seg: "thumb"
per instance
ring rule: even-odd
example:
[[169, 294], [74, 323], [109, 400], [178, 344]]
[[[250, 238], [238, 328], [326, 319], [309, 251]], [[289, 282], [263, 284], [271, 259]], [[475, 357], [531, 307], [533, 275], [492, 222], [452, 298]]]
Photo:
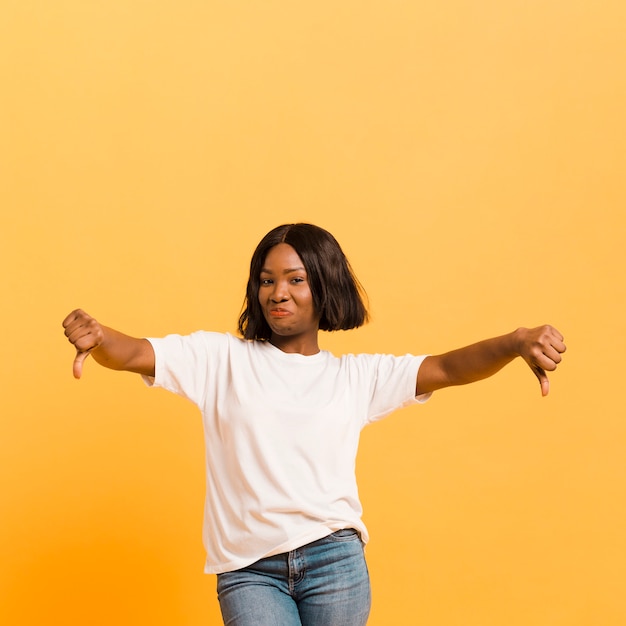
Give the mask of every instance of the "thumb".
[[82, 374], [83, 368], [83, 364], [85, 360], [89, 355], [91, 351], [77, 351], [77, 353], [73, 363], [73, 374], [76, 379], [80, 379]]
[[540, 367], [536, 366], [532, 368], [539, 381], [541, 388], [541, 392], [543, 397], [548, 396], [550, 386], [548, 378], [545, 371]]

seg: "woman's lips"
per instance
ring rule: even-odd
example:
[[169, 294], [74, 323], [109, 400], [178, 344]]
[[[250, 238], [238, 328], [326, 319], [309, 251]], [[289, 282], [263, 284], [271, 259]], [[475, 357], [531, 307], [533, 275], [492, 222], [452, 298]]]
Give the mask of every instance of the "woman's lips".
[[278, 318], [286, 317], [292, 314], [289, 311], [281, 309], [272, 309], [274, 310], [270, 310], [270, 316]]

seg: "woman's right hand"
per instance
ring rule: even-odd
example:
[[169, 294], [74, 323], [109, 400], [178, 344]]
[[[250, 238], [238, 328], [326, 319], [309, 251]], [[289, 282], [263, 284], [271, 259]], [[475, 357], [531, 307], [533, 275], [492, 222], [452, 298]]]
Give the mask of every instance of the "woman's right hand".
[[82, 376], [83, 363], [92, 351], [100, 346], [104, 340], [104, 330], [97, 320], [80, 309], [72, 311], [65, 319], [62, 324], [65, 330], [65, 334], [68, 339], [74, 346], [76, 350], [76, 355], [73, 364], [73, 376], [78, 379]]

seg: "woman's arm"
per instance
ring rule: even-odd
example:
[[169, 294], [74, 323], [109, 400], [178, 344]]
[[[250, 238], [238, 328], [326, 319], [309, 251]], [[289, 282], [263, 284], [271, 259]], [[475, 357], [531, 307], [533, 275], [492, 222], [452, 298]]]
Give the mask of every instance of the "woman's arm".
[[561, 332], [548, 325], [530, 329], [520, 328], [511, 333], [476, 343], [444, 354], [426, 357], [419, 370], [416, 391], [418, 395], [434, 391], [445, 387], [466, 384], [481, 380], [493, 375], [518, 356], [523, 358], [538, 378], [543, 396], [549, 393], [549, 382], [545, 371], [554, 371], [562, 359], [561, 355], [566, 349]]
[[78, 309], [68, 315], [62, 323], [68, 340], [75, 346], [77, 352], [73, 365], [73, 373], [76, 378], [81, 378], [84, 360], [91, 354], [96, 361], [101, 365], [111, 369], [128, 371], [154, 377], [155, 369], [155, 358], [152, 346], [146, 339], [134, 338], [102, 325], [82, 310]]

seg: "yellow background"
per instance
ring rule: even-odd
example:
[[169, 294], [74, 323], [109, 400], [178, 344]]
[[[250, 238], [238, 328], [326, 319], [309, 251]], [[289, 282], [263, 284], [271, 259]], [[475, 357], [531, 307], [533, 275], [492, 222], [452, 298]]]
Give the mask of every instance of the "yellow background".
[[136, 376], [104, 370], [89, 360], [82, 381], [71, 378], [72, 350], [62, 334], [61, 321], [76, 306], [128, 333], [148, 336], [199, 329], [235, 331], [251, 251], [265, 231], [285, 221], [312, 221], [336, 234], [369, 294], [374, 321], [362, 330], [323, 336], [323, 346], [334, 351], [438, 352], [522, 326], [551, 322], [564, 333], [569, 350], [545, 400], [532, 373], [518, 361], [490, 381], [438, 393], [426, 406], [410, 408], [365, 431], [357, 469], [372, 540], [367, 550], [375, 597], [370, 625], [489, 626], [623, 626], [626, 622], [626, 426], [623, 395], [625, 228], [626, 5], [623, 1], [491, 0], [297, 2], [188, 0], [3, 0], [0, 21], [0, 229], [2, 352], [0, 363], [0, 622], [8, 625], [203, 625], [220, 623], [213, 578], [202, 573], [203, 446], [200, 419], [193, 405], [161, 391], [148, 391]]

